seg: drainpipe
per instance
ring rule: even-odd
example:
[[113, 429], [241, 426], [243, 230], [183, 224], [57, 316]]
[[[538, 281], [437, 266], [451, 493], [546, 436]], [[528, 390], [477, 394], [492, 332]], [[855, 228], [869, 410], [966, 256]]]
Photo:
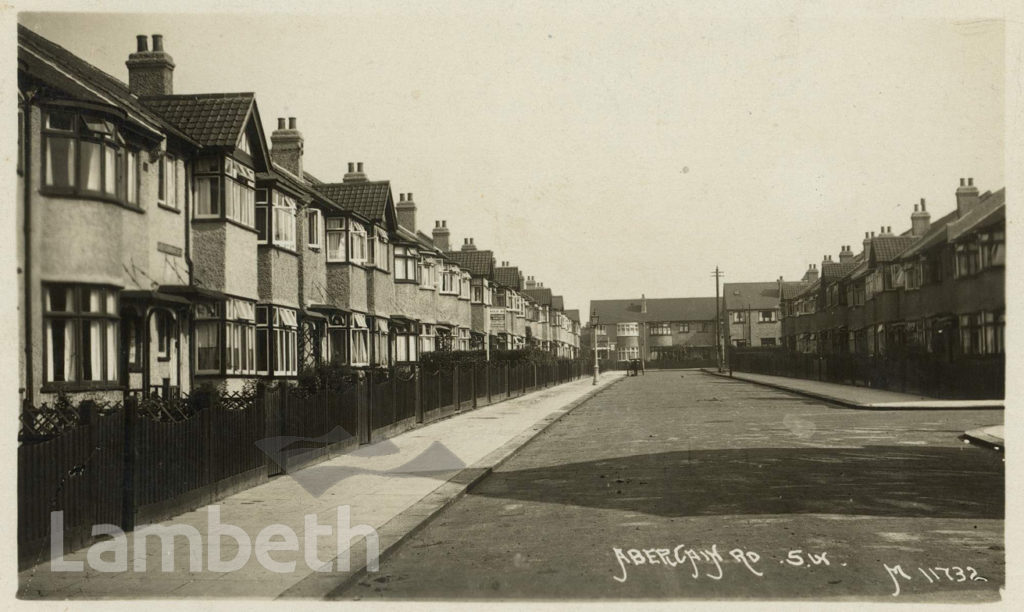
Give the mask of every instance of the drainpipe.
[[[185, 236], [184, 258], [186, 262], [188, 285], [193, 286], [193, 264], [190, 254], [191, 243], [190, 239], [191, 231], [191, 201], [190, 197], [193, 185], [192, 168], [193, 160], [184, 164], [186, 182], [184, 212], [183, 216]], [[181, 318], [188, 322], [188, 347], [190, 356], [195, 354], [193, 349], [195, 332], [193, 319], [190, 315], [193, 307], [189, 305], [182, 310], [187, 315]], [[195, 365], [191, 357], [188, 372], [188, 392], [191, 393], [194, 387], [194, 379]], [[181, 374], [181, 359], [180, 332], [179, 330], [178, 354], [177, 367], [179, 392], [181, 392], [182, 385]]]
[[32, 152], [32, 111], [33, 107], [29, 102], [31, 93], [23, 104], [23, 133], [22, 137], [24, 149], [23, 176], [24, 185], [23, 190], [23, 216], [24, 280], [24, 311], [23, 315], [25, 323], [25, 399], [28, 404], [32, 403], [34, 399], [33, 345], [32, 319], [33, 315], [32, 302], [32, 257], [31, 224], [32, 209], [31, 204], [31, 194], [33, 190], [31, 169], [33, 161]]

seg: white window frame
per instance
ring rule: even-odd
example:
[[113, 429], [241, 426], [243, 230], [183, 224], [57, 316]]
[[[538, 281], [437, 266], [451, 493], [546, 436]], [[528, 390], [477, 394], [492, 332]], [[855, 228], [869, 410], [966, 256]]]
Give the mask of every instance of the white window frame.
[[[348, 247], [348, 239], [345, 219], [338, 217], [328, 217], [325, 222], [325, 238], [326, 242], [325, 247], [328, 262], [334, 263], [347, 261]], [[332, 251], [331, 246], [331, 240], [332, 236], [336, 236], [340, 237], [340, 244], [338, 249]]]
[[322, 248], [323, 221], [323, 217], [320, 210], [309, 206], [306, 211], [306, 215], [307, 243], [309, 248], [318, 251]]

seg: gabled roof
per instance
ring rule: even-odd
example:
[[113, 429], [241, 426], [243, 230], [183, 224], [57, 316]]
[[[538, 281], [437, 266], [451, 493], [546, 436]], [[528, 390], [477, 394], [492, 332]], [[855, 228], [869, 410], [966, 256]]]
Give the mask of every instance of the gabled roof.
[[646, 298], [647, 314], [641, 313], [641, 299], [611, 300], [591, 300], [591, 312], [596, 312], [599, 324], [648, 321], [657, 322], [692, 321], [715, 321], [716, 301], [714, 297], [697, 297], [693, 298]]
[[568, 318], [576, 323], [580, 323], [580, 312], [577, 308], [572, 310], [566, 310], [565, 313]]
[[799, 295], [810, 286], [811, 283], [800, 281], [783, 281], [781, 292], [781, 299], [791, 299]]
[[211, 147], [234, 147], [237, 143], [255, 102], [255, 95], [249, 91], [241, 93], [218, 93], [210, 94], [154, 96], [141, 98], [144, 104], [173, 124], [204, 146]]
[[850, 261], [845, 263], [835, 262], [823, 262], [821, 268], [821, 278], [824, 280], [835, 280], [844, 277], [855, 269], [858, 265], [858, 261]]
[[777, 308], [779, 303], [779, 290], [778, 281], [769, 282], [724, 283], [722, 296], [727, 308], [732, 309], [762, 309]]
[[915, 255], [924, 251], [945, 241], [947, 234], [946, 226], [957, 218], [957, 212], [955, 209], [930, 224], [929, 230], [914, 243], [903, 251], [900, 255], [901, 258]]
[[551, 306], [552, 302], [552, 292], [550, 288], [536, 288], [532, 289], [525, 289], [521, 292], [530, 298], [540, 305], [545, 306]]
[[469, 271], [472, 276], [491, 279], [494, 271], [494, 256], [492, 251], [488, 250], [479, 250], [475, 251], [448, 251], [443, 254], [456, 263], [464, 270]]
[[898, 256], [919, 239], [912, 236], [880, 236], [871, 240], [871, 250], [872, 258], [875, 262], [882, 263], [890, 262], [898, 258]]
[[417, 241], [423, 249], [434, 250], [437, 248], [434, 245], [432, 237], [428, 236], [423, 232], [417, 230], [415, 234]]
[[[127, 84], [95, 67], [64, 48], [19, 24], [18, 29], [18, 68], [28, 76], [49, 86], [63, 91], [80, 100], [119, 109], [135, 124], [149, 131], [158, 129], [171, 134], [193, 145], [198, 144], [162, 117], [145, 107], [135, 95], [130, 92]], [[151, 137], [160, 139], [163, 135], [152, 131]]]
[[373, 221], [384, 222], [386, 216], [393, 216], [393, 201], [389, 181], [355, 181], [344, 183], [327, 183], [317, 184], [317, 190], [346, 210], [358, 213]]
[[494, 269], [494, 280], [499, 284], [517, 291], [521, 290], [522, 286], [522, 275], [517, 267], [499, 267]]
[[555, 310], [560, 310], [558, 311], [564, 310], [564, 300], [563, 296], [554, 296], [554, 294], [551, 298], [551, 308]]
[[947, 240], [952, 243], [965, 234], [975, 229], [995, 222], [1005, 218], [1005, 188], [993, 193], [973, 207], [962, 217], [949, 223], [947, 227]]

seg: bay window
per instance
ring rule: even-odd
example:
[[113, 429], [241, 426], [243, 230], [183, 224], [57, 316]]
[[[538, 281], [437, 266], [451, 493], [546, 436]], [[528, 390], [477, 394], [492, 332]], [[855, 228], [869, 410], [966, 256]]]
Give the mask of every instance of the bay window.
[[460, 276], [460, 290], [459, 295], [461, 299], [470, 299], [471, 281], [471, 276], [467, 273], [463, 272]]
[[376, 234], [377, 246], [376, 267], [386, 272], [390, 270], [390, 262], [391, 258], [386, 230], [383, 228], [378, 228]]
[[214, 177], [197, 177], [195, 181], [195, 218], [220, 218], [220, 177], [212, 176]]
[[472, 287], [472, 297], [471, 302], [475, 304], [482, 304], [484, 297], [484, 288], [482, 284], [478, 284], [473, 286]]
[[262, 375], [277, 376], [293, 376], [297, 374], [297, 316], [296, 310], [269, 305], [257, 305], [256, 310], [256, 340], [255, 363], [257, 373]]
[[440, 292], [443, 294], [457, 294], [458, 292], [457, 284], [458, 280], [458, 273], [454, 267], [449, 264], [443, 264], [442, 268], [441, 277]]
[[138, 204], [138, 155], [136, 151], [127, 149], [125, 141], [114, 123], [101, 118], [68, 110], [53, 110], [45, 111], [43, 130], [43, 191], [53, 194], [100, 197], [134, 205]]
[[268, 240], [269, 222], [269, 190], [265, 188], [260, 188], [255, 190], [254, 199], [254, 207], [255, 211], [254, 226], [257, 232], [257, 240], [258, 244], [266, 244]]
[[[246, 227], [255, 228], [258, 234], [258, 240], [262, 243], [266, 241], [267, 220], [265, 206], [267, 190], [254, 190], [254, 170], [230, 158], [224, 158], [224, 174], [220, 174], [220, 160], [216, 158], [202, 158], [196, 164], [194, 184], [195, 218], [200, 219], [230, 219]], [[264, 208], [258, 208], [257, 197], [261, 197]]]
[[345, 262], [346, 248], [345, 220], [342, 218], [327, 218], [326, 223], [327, 257], [328, 262]]
[[43, 288], [44, 302], [43, 324], [44, 330], [44, 380], [48, 383], [90, 383], [113, 387], [119, 381], [118, 355], [119, 321], [115, 288], [81, 285], [45, 284]]

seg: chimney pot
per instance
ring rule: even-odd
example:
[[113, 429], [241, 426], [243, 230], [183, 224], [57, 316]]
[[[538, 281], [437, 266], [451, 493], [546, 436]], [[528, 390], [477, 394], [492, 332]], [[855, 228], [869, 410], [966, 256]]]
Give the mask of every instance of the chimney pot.
[[919, 208], [919, 206], [920, 205], [916, 204], [914, 206], [914, 212], [918, 212]]
[[145, 35], [137, 35], [137, 52], [144, 52], [148, 51], [148, 37]]
[[407, 192], [407, 199], [408, 201], [412, 201], [413, 199], [413, 195], [410, 191], [408, 194]]
[[872, 231], [871, 234], [871, 238], [874, 238], [875, 236], [875, 232]]
[[966, 182], [964, 178], [960, 178], [960, 185], [961, 187], [966, 186]]
[[153, 48], [153, 52], [163, 52], [163, 36], [160, 34], [152, 34]]
[[891, 226], [887, 226], [886, 231], [886, 233], [890, 234], [892, 233], [892, 229]]
[[446, 224], [446, 220], [442, 220], [442, 227], [447, 227]]
[[973, 186], [973, 177], [967, 179], [968, 181], [968, 186]]
[[355, 169], [355, 167], [354, 163], [350, 162], [348, 164], [348, 171], [349, 173], [353, 173]]
[[474, 240], [475, 239], [471, 237], [470, 240], [470, 244], [475, 244]]
[[363, 171], [363, 162], [358, 162], [357, 165], [357, 172], [362, 173]]
[[922, 212], [926, 211], [924, 198], [923, 200], [922, 198], [921, 206], [921, 210]]
[[285, 129], [285, 119], [280, 117], [278, 119], [278, 129], [281, 130]]
[[288, 128], [292, 130], [298, 129], [297, 128], [297, 119], [294, 117], [289, 117], [288, 120]]
[[865, 234], [865, 239], [868, 239], [869, 237], [869, 232], [866, 231]]
[[405, 195], [404, 193], [400, 193], [400, 202], [404, 202], [405, 200]]

